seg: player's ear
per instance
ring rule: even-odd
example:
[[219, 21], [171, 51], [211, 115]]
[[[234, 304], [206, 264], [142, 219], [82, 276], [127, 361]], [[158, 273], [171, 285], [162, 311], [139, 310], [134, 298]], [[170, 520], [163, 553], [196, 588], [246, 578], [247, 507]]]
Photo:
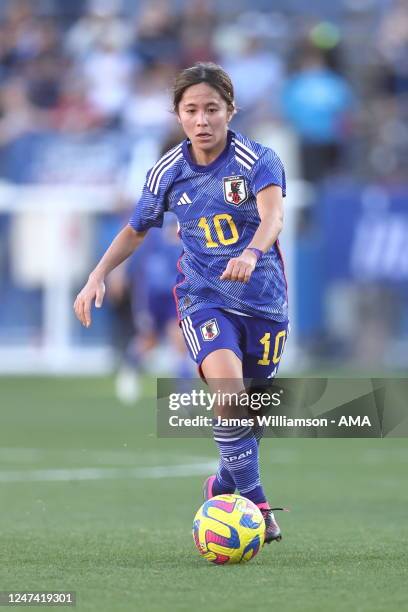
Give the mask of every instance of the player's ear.
[[236, 112], [235, 106], [231, 105], [229, 107], [228, 105], [227, 118], [228, 123], [231, 121]]

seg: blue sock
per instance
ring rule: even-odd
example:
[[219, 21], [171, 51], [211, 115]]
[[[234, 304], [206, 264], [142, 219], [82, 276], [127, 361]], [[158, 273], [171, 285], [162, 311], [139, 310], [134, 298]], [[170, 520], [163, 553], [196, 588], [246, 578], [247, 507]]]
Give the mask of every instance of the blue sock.
[[213, 426], [214, 438], [219, 448], [222, 464], [228, 466], [228, 471], [240, 493], [252, 501], [256, 504], [266, 502], [266, 498], [260, 482], [258, 455], [258, 445], [255, 437], [250, 427], [246, 427], [240, 426], [234, 427], [219, 425], [221, 426]]
[[219, 463], [216, 475], [216, 477], [212, 486], [212, 491], [214, 495], [219, 495], [223, 494], [234, 493], [236, 488], [234, 480], [227, 466], [225, 461], [220, 457]]
[[[212, 489], [214, 495], [226, 494], [235, 492], [235, 483], [226, 463], [221, 457], [220, 459], [215, 480]], [[259, 449], [261, 439], [263, 437], [265, 426], [263, 425], [259, 425], [256, 421], [252, 429]]]

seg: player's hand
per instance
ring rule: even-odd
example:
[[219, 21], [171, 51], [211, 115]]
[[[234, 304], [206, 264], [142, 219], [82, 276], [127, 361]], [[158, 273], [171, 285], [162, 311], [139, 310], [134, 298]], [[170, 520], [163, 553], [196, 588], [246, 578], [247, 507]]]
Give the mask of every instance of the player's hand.
[[248, 282], [257, 264], [257, 257], [255, 253], [245, 250], [239, 257], [231, 258], [221, 276], [220, 275], [220, 280], [225, 280], [236, 281], [246, 283]]
[[105, 293], [105, 284], [102, 279], [93, 277], [90, 275], [89, 280], [79, 294], [78, 294], [73, 306], [76, 316], [85, 327], [89, 327], [92, 321], [91, 316], [91, 309], [92, 303], [95, 299], [95, 307], [100, 308], [102, 305]]

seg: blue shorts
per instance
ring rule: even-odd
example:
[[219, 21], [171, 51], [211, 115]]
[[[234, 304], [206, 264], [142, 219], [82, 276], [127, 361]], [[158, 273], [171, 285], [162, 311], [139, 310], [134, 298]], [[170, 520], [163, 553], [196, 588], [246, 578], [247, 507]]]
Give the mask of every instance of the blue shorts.
[[243, 377], [262, 379], [273, 378], [278, 370], [279, 364], [284, 348], [288, 332], [288, 322], [279, 322], [259, 317], [250, 317], [233, 313], [217, 308], [201, 309], [181, 321], [181, 327], [187, 347], [193, 360], [198, 364], [201, 377], [201, 364], [205, 357], [215, 350], [222, 349], [230, 349], [239, 357], [243, 365]]

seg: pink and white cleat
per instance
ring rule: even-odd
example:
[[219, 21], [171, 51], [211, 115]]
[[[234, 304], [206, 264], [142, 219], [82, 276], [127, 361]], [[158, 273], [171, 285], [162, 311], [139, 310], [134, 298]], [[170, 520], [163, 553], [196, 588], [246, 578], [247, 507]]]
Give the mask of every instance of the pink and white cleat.
[[203, 495], [205, 502], [213, 497], [214, 497], [212, 490], [213, 484], [215, 480], [216, 476], [217, 475], [210, 475], [205, 481], [203, 487]]
[[260, 509], [264, 519], [265, 523], [265, 543], [269, 544], [273, 541], [281, 541], [282, 537], [281, 529], [276, 520], [274, 515], [274, 511], [290, 511], [286, 508], [271, 508], [264, 504], [259, 504], [258, 506]]

